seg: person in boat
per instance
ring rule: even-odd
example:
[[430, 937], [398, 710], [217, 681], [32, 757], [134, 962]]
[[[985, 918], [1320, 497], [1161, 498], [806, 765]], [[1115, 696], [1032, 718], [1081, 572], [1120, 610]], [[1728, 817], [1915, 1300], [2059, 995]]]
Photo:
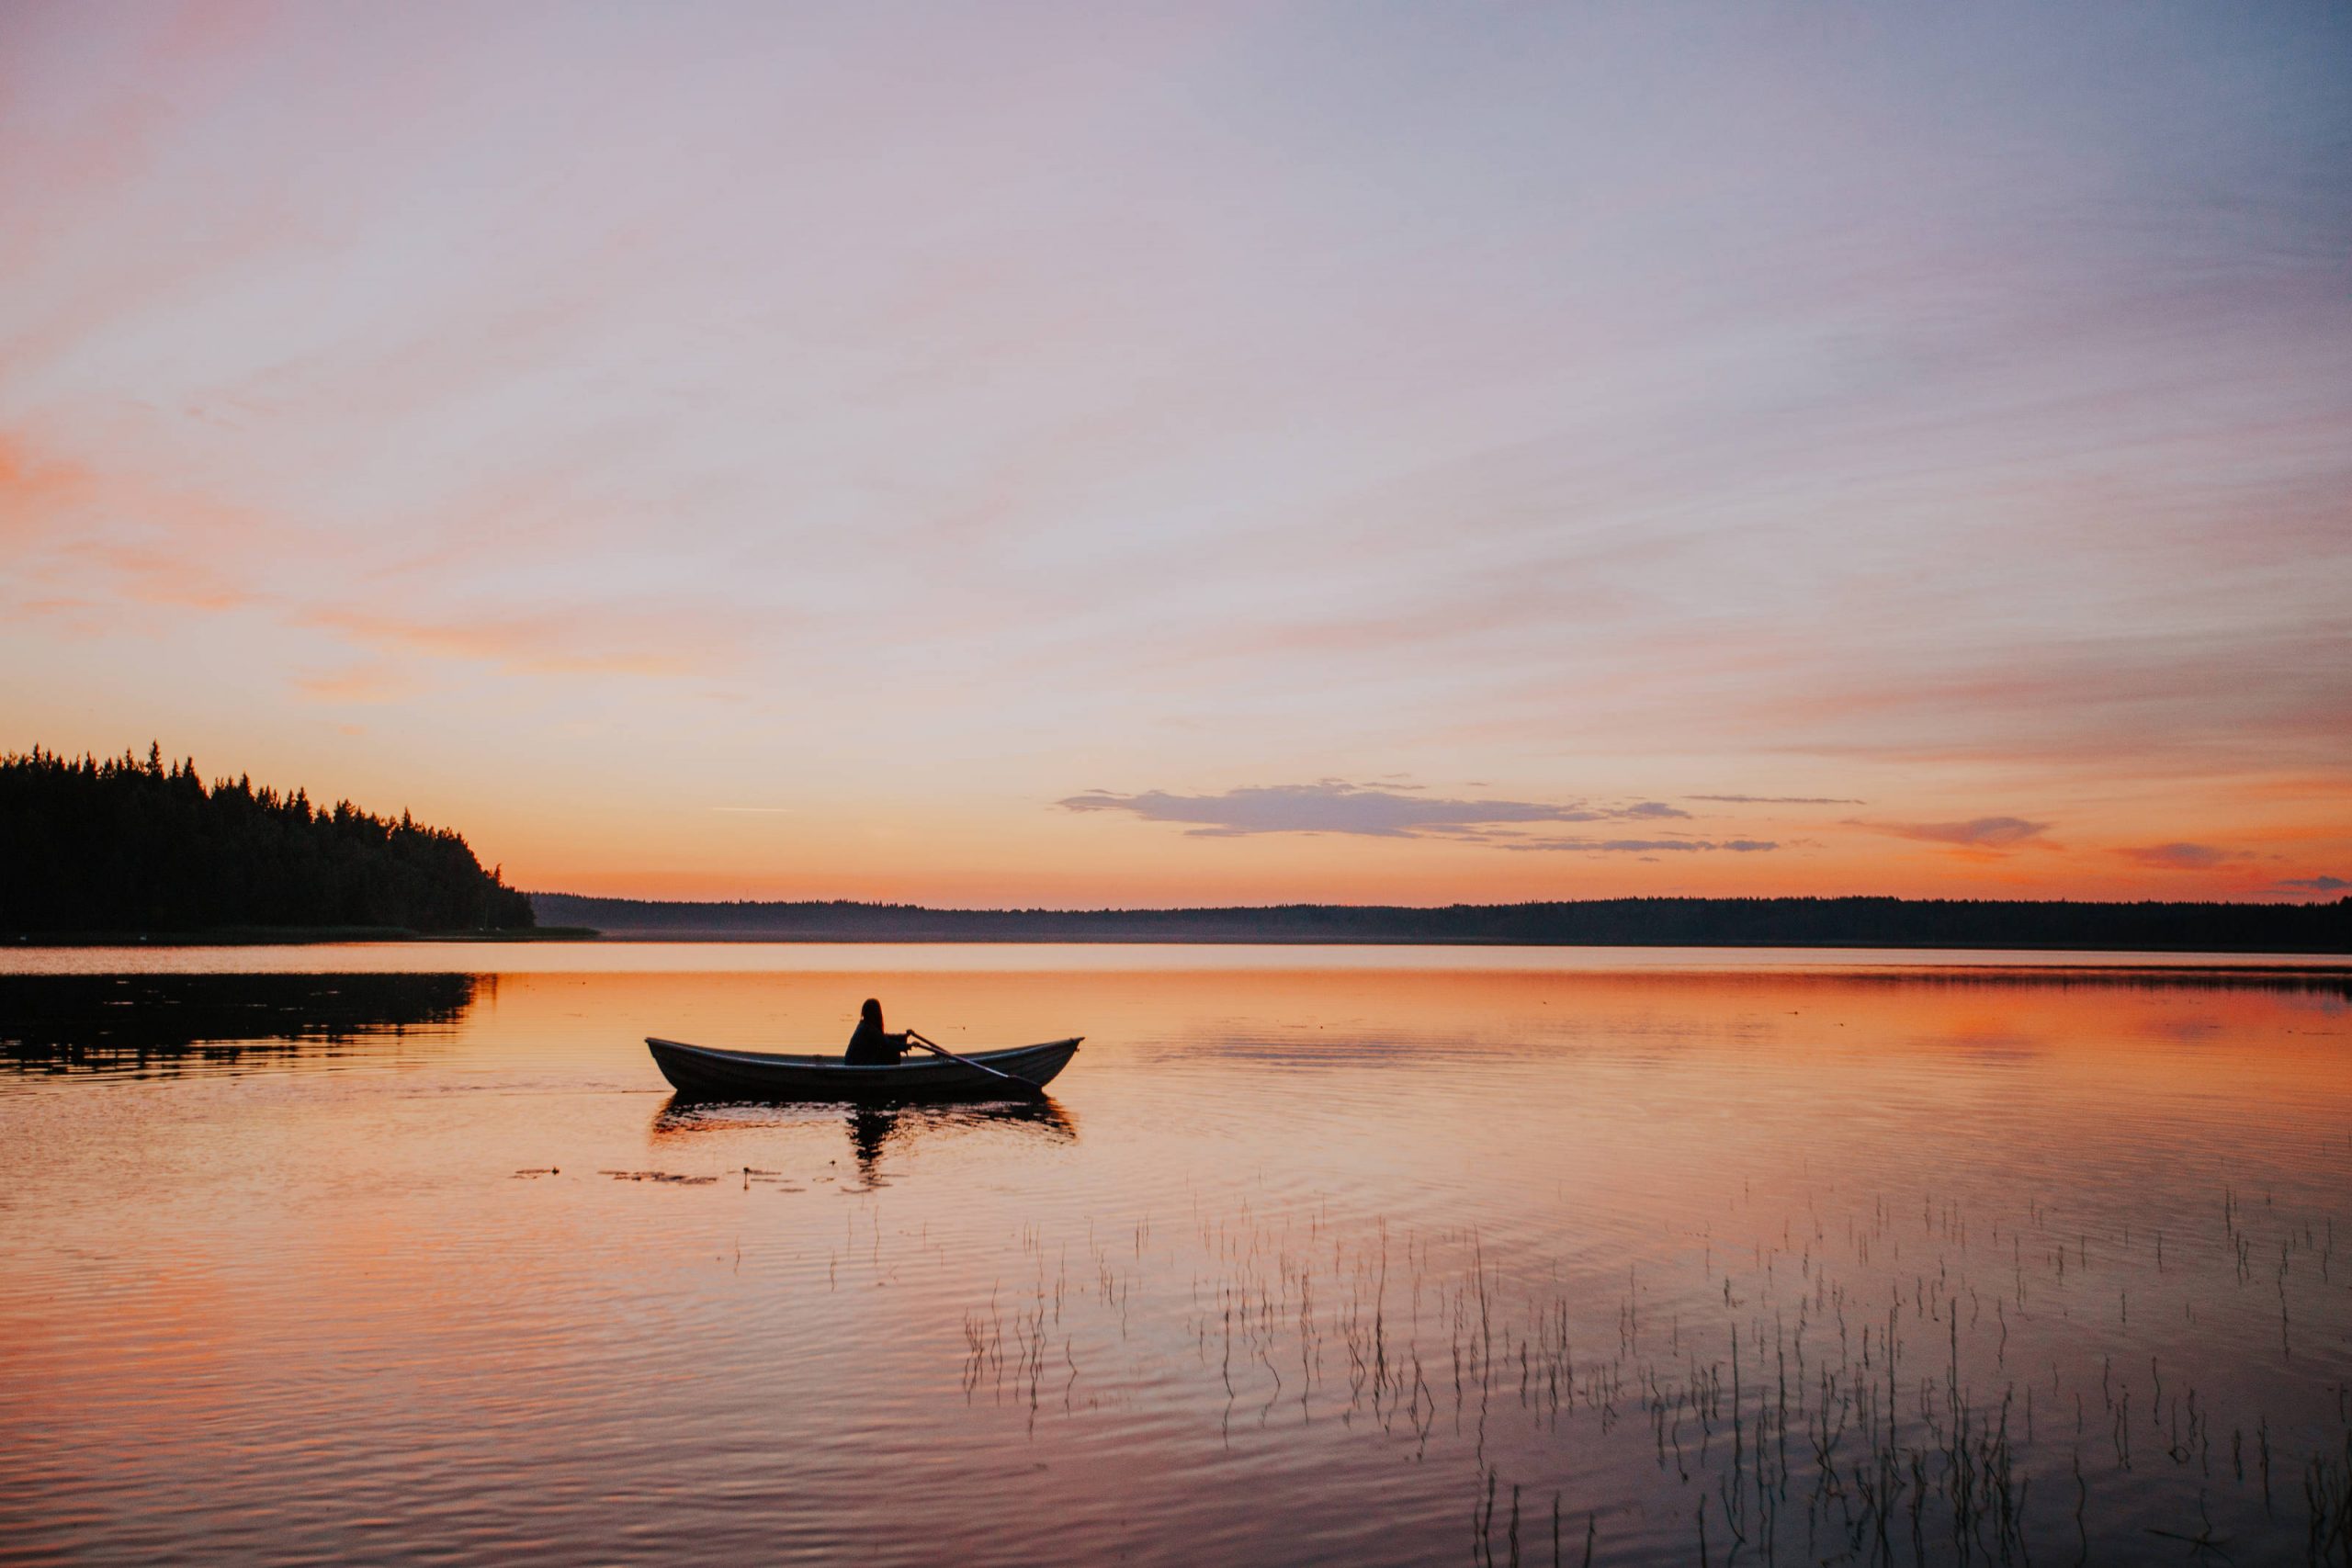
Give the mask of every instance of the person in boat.
[[845, 1065], [861, 1066], [892, 1065], [898, 1062], [910, 1047], [905, 1032], [885, 1032], [881, 1007], [877, 999], [869, 998], [863, 1003], [860, 1021], [845, 1051]]

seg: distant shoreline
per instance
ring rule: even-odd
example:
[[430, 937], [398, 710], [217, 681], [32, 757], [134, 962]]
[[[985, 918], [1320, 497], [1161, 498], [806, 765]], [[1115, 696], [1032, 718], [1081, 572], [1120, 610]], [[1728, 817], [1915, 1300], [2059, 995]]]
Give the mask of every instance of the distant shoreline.
[[537, 919], [564, 926], [594, 928], [608, 940], [670, 942], [1497, 946], [1518, 947], [1702, 947], [2352, 954], [2352, 898], [2323, 904], [2115, 903], [1879, 898], [1648, 898], [1441, 907], [1324, 905], [1100, 910], [955, 910], [853, 902], [661, 902], [541, 893], [530, 895]]
[[2329, 955], [2352, 955], [2352, 897], [2324, 904], [2125, 903], [1873, 898], [1653, 898], [1442, 907], [1321, 905], [1141, 909], [955, 909], [842, 902], [707, 903], [594, 898], [564, 894], [530, 895], [541, 925], [519, 929], [424, 931], [381, 926], [288, 927], [229, 926], [196, 930], [6, 933], [0, 943], [14, 947], [209, 947], [410, 943], [525, 942], [1030, 944], [1261, 946], [1774, 949]]

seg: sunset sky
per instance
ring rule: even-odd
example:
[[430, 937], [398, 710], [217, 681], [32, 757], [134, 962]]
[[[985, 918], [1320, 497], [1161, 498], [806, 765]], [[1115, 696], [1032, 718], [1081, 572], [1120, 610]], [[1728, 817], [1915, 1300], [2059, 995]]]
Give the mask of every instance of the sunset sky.
[[656, 897], [866, 897], [953, 905], [1498, 899], [1677, 893], [2332, 897], [2352, 889], [2352, 18], [2343, 4], [1840, 6], [0, 6], [0, 750], [141, 750], [453, 825], [523, 887]]

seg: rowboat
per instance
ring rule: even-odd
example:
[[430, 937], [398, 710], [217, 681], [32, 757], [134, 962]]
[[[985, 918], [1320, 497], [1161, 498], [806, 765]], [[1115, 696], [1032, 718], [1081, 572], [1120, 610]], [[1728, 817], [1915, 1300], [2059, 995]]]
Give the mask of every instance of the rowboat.
[[[916, 1055], [892, 1065], [847, 1065], [836, 1055], [783, 1054], [718, 1049], [648, 1036], [646, 1043], [661, 1072], [682, 1095], [703, 1098], [867, 1101], [989, 1098], [1008, 1092], [1004, 1079], [954, 1060]], [[1041, 1087], [1060, 1072], [1075, 1054], [1083, 1036], [1019, 1047], [966, 1054], [968, 1060]]]

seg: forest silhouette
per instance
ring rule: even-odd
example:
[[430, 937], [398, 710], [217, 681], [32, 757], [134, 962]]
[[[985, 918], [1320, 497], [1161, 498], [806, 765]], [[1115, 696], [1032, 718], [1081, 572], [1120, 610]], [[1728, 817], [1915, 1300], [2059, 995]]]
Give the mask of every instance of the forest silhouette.
[[167, 765], [153, 744], [146, 758], [71, 759], [38, 749], [0, 758], [0, 931], [17, 933], [197, 932], [231, 928], [389, 928], [428, 932], [529, 929], [536, 922], [529, 898], [482, 867], [460, 833], [415, 822], [405, 811], [394, 821], [344, 802], [316, 807], [301, 788], [286, 795], [242, 776], [206, 786], [192, 758]]
[[1419, 944], [1867, 947], [2342, 953], [2352, 951], [2352, 898], [2327, 903], [1905, 899], [1891, 897], [1647, 897], [1439, 907], [1309, 905], [1139, 909], [956, 909], [844, 902], [664, 902], [533, 893], [543, 920], [594, 926], [608, 936], [637, 940], [1395, 943]]

